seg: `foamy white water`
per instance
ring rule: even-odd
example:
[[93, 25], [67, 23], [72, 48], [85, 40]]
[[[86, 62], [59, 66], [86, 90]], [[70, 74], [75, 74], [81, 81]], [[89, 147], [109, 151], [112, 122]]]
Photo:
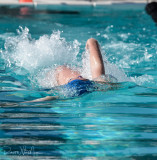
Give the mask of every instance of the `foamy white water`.
[[[7, 67], [13, 69], [16, 74], [22, 75], [27, 73], [29, 74], [29, 78], [33, 84], [38, 83], [37, 85], [41, 87], [52, 87], [56, 85], [55, 72], [55, 68], [60, 65], [67, 65], [72, 68], [78, 67], [78, 69], [85, 78], [91, 79], [90, 65], [89, 60], [89, 54], [87, 50], [82, 53], [82, 61], [78, 61], [77, 57], [80, 52], [80, 47], [81, 43], [76, 40], [71, 42], [67, 42], [65, 38], [61, 36], [62, 31], [55, 31], [50, 35], [42, 35], [39, 39], [35, 39], [31, 38], [31, 34], [29, 33], [29, 29], [25, 27], [24, 30], [21, 26], [17, 31], [18, 35], [13, 35], [6, 38], [5, 46], [5, 50], [3, 53], [3, 57], [7, 63]], [[104, 62], [105, 70], [106, 74], [112, 75], [114, 77], [120, 82], [131, 81], [131, 78], [127, 77], [123, 70], [118, 68], [118, 66], [108, 61], [103, 49], [102, 51]], [[136, 80], [134, 77], [133, 81], [136, 82]], [[139, 79], [137, 81], [139, 84]], [[104, 47], [101, 48], [104, 49]], [[124, 59], [121, 60], [124, 61]], [[112, 46], [113, 48], [113, 43]]]

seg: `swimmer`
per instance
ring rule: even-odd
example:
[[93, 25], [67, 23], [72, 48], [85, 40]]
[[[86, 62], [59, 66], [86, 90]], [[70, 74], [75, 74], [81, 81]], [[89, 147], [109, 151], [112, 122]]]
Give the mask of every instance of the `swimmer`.
[[[67, 89], [67, 88], [73, 92], [73, 90], [77, 90], [76, 91], [74, 96], [78, 96], [89, 91], [88, 88], [92, 88], [93, 86], [93, 82], [104, 83], [106, 83], [111, 86], [114, 86], [114, 83], [109, 83], [103, 78], [101, 77], [105, 76], [105, 69], [101, 52], [99, 46], [99, 44], [97, 40], [93, 38], [89, 38], [91, 39], [88, 39], [86, 45], [86, 49], [89, 50], [90, 58], [90, 66], [92, 78], [92, 81], [89, 80], [83, 77], [82, 77], [80, 72], [72, 69], [67, 66], [60, 66], [56, 68], [56, 73], [55, 73], [58, 86], [63, 86], [63, 89]], [[48, 96], [46, 97], [37, 99], [29, 102], [34, 102], [47, 101], [52, 100], [60, 98], [56, 96]]]

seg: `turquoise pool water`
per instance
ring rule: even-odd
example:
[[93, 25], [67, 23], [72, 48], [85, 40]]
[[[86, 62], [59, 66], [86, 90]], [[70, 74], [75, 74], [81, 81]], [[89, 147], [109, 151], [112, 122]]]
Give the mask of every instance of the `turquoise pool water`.
[[[93, 7], [89, 6], [37, 6], [35, 10], [32, 8], [1, 7], [0, 14], [0, 82], [0, 148], [0, 159], [5, 160], [21, 160], [25, 159], [38, 160], [55, 159], [104, 160], [155, 160], [157, 157], [157, 66], [157, 32], [156, 34], [157, 27], [150, 17], [144, 11], [144, 5], [120, 5], [100, 6]], [[78, 67], [84, 76], [90, 79], [90, 75], [88, 57], [85, 51], [85, 44], [87, 39], [92, 37], [96, 38], [99, 42], [101, 46], [106, 72], [117, 78], [121, 87], [115, 90], [103, 91], [96, 91], [76, 98], [64, 97], [62, 92], [58, 93], [55, 89], [48, 92], [46, 89], [52, 88], [55, 84], [53, 77], [53, 70], [56, 65], [67, 64], [73, 67]], [[49, 102], [33, 103], [19, 103], [24, 101], [55, 94], [59, 94], [61, 99]], [[52, 69], [51, 77], [47, 77], [46, 73]], [[48, 78], [52, 79], [51, 83]], [[107, 86], [100, 86], [103, 88]]]

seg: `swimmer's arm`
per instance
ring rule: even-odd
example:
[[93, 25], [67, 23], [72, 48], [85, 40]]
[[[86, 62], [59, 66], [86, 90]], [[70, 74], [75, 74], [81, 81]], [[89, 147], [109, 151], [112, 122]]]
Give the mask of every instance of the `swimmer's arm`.
[[30, 101], [22, 102], [25, 103], [38, 102], [48, 101], [55, 100], [59, 98], [58, 96], [45, 96], [47, 97], [37, 99]]

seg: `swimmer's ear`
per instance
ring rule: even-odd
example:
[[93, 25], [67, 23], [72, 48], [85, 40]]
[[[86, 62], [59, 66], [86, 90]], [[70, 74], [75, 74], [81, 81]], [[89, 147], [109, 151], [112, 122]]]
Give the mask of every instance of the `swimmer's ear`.
[[46, 97], [37, 99], [30, 101], [26, 101], [21, 103], [26, 103], [39, 102], [48, 101], [55, 100], [59, 98], [58, 96], [46, 96]]

